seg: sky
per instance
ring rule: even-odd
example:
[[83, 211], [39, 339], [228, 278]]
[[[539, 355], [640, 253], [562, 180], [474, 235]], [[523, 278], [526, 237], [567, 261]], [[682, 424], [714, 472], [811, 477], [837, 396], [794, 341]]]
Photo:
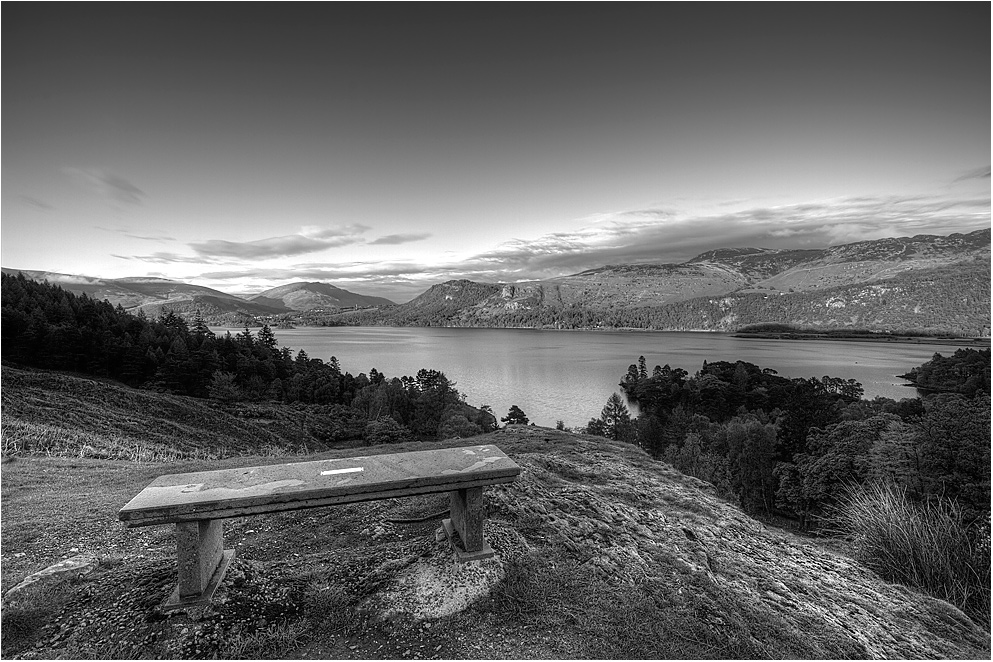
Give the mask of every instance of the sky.
[[319, 281], [401, 303], [448, 279], [507, 282], [554, 278], [609, 264], [680, 262], [719, 247], [813, 248], [885, 237], [966, 232], [990, 227], [990, 5], [986, 3], [710, 4], [385, 4], [76, 4], [4, 3], [2, 9], [2, 163], [1, 266], [108, 278], [158, 276], [246, 295], [295, 281]]

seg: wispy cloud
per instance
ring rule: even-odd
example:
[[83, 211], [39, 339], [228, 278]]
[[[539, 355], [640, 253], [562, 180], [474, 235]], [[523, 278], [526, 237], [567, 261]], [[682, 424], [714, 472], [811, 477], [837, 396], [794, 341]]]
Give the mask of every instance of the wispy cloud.
[[175, 238], [167, 235], [143, 235], [135, 234], [125, 228], [112, 228], [101, 226], [92, 226], [96, 229], [109, 233], [120, 234], [128, 238], [146, 241], [166, 242], [175, 241], [177, 240]]
[[123, 177], [103, 169], [64, 168], [63, 171], [79, 184], [112, 202], [130, 205], [141, 205], [146, 193]]
[[956, 178], [954, 181], [957, 182], [965, 181], [975, 179], [989, 179], [991, 176], [991, 166], [987, 165], [987, 166], [970, 171]]
[[979, 197], [955, 199], [937, 196], [894, 196], [849, 198], [775, 207], [760, 207], [707, 216], [688, 216], [657, 209], [636, 210], [619, 213], [576, 232], [545, 235], [534, 240], [513, 240], [475, 256], [462, 265], [480, 268], [500, 268], [509, 276], [521, 278], [543, 278], [559, 276], [607, 264], [640, 263], [676, 263], [685, 261], [705, 251], [723, 247], [812, 248], [896, 236], [966, 232], [990, 226], [990, 199], [988, 195]]
[[300, 234], [287, 235], [244, 242], [236, 242], [224, 240], [212, 240], [190, 243], [189, 245], [201, 258], [212, 259], [224, 258], [237, 259], [262, 259], [293, 256], [317, 252], [327, 249], [349, 245], [361, 242], [360, 234], [369, 229], [363, 225], [349, 225], [336, 228], [310, 227], [303, 228]]
[[55, 207], [43, 201], [31, 196], [23, 195], [18, 196], [24, 204], [38, 211], [43, 211], [45, 212], [54, 210]]
[[411, 233], [407, 234], [393, 234], [380, 237], [368, 243], [371, 245], [396, 245], [420, 241], [424, 240], [432, 236], [430, 233]]
[[148, 263], [163, 264], [208, 264], [213, 263], [201, 257], [195, 256], [183, 255], [172, 252], [157, 252], [152, 254], [142, 255], [131, 255], [111, 254], [111, 257], [124, 260]]

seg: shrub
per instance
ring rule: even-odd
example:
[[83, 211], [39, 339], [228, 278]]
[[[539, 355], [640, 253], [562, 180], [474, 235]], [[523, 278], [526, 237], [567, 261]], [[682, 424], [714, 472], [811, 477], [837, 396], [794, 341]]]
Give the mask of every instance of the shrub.
[[411, 433], [406, 427], [398, 423], [393, 419], [389, 417], [381, 417], [368, 423], [365, 427], [364, 441], [366, 445], [371, 445], [401, 443], [411, 440]]
[[884, 578], [918, 588], [934, 596], [952, 603], [979, 622], [988, 622], [990, 614], [990, 552], [989, 519], [971, 529], [965, 525], [961, 510], [954, 501], [936, 497], [917, 505], [908, 499], [905, 491], [889, 484], [875, 483], [851, 491], [843, 497], [831, 516], [833, 529], [852, 541], [857, 558]]
[[445, 418], [439, 426], [437, 436], [439, 440], [462, 438], [470, 438], [478, 435], [483, 434], [483, 429], [478, 425], [468, 420], [464, 415], [458, 414], [451, 414]]

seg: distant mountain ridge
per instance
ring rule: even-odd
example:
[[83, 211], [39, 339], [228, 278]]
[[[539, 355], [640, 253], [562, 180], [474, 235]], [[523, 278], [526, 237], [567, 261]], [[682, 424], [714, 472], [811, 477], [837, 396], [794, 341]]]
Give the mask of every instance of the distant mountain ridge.
[[990, 335], [990, 228], [964, 234], [922, 235], [855, 242], [821, 249], [720, 248], [703, 253], [683, 263], [609, 265], [558, 278], [516, 283], [483, 283], [462, 279], [436, 284], [411, 301], [398, 305], [385, 298], [361, 295], [321, 282], [296, 282], [273, 288], [247, 299], [204, 287], [158, 278], [101, 279], [48, 272], [23, 271], [26, 277], [50, 282], [134, 310], [140, 308], [153, 315], [167, 308], [188, 317], [199, 309], [206, 319], [239, 324], [258, 317], [284, 316], [300, 322], [360, 325], [584, 328], [643, 328], [647, 329], [733, 331], [752, 324], [777, 323], [816, 328], [854, 328], [892, 332], [952, 333], [975, 336]]
[[362, 315], [341, 318], [349, 323], [368, 324], [578, 328], [627, 327], [667, 330], [707, 330], [732, 331], [746, 325], [773, 322], [824, 328], [858, 328], [881, 331], [948, 332], [979, 336], [990, 335], [990, 228], [965, 234], [925, 235], [858, 242], [821, 249], [726, 248], [709, 251], [681, 264], [610, 265], [555, 279], [509, 284], [492, 284], [461, 280], [436, 285], [408, 303]]
[[267, 290], [248, 299], [255, 303], [286, 311], [309, 311], [317, 309], [338, 309], [352, 307], [366, 307], [396, 304], [387, 298], [356, 294], [329, 284], [320, 282], [296, 282]]
[[309, 310], [316, 308], [335, 309], [394, 304], [387, 299], [356, 294], [324, 283], [294, 283], [269, 290], [248, 300], [210, 288], [162, 278], [148, 277], [132, 277], [108, 279], [44, 271], [3, 268], [3, 273], [14, 276], [19, 273], [32, 280], [45, 281], [77, 294], [84, 294], [98, 300], [104, 300], [134, 312], [141, 310], [154, 317], [167, 309], [188, 318], [199, 311], [205, 319], [223, 322], [257, 316], [270, 316]]

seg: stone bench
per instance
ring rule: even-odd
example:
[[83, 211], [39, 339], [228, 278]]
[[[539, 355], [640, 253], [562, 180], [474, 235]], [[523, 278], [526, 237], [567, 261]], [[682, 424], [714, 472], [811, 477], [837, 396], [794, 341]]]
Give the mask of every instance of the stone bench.
[[484, 507], [482, 500], [482, 487], [515, 481], [521, 468], [494, 445], [454, 448], [167, 475], [157, 478], [119, 511], [119, 518], [128, 528], [175, 523], [177, 535], [178, 585], [163, 607], [169, 609], [208, 603], [234, 557], [234, 549], [223, 550], [222, 519], [275, 512], [442, 492], [450, 493], [450, 517], [442, 522], [461, 562], [492, 557], [494, 552], [483, 537]]

